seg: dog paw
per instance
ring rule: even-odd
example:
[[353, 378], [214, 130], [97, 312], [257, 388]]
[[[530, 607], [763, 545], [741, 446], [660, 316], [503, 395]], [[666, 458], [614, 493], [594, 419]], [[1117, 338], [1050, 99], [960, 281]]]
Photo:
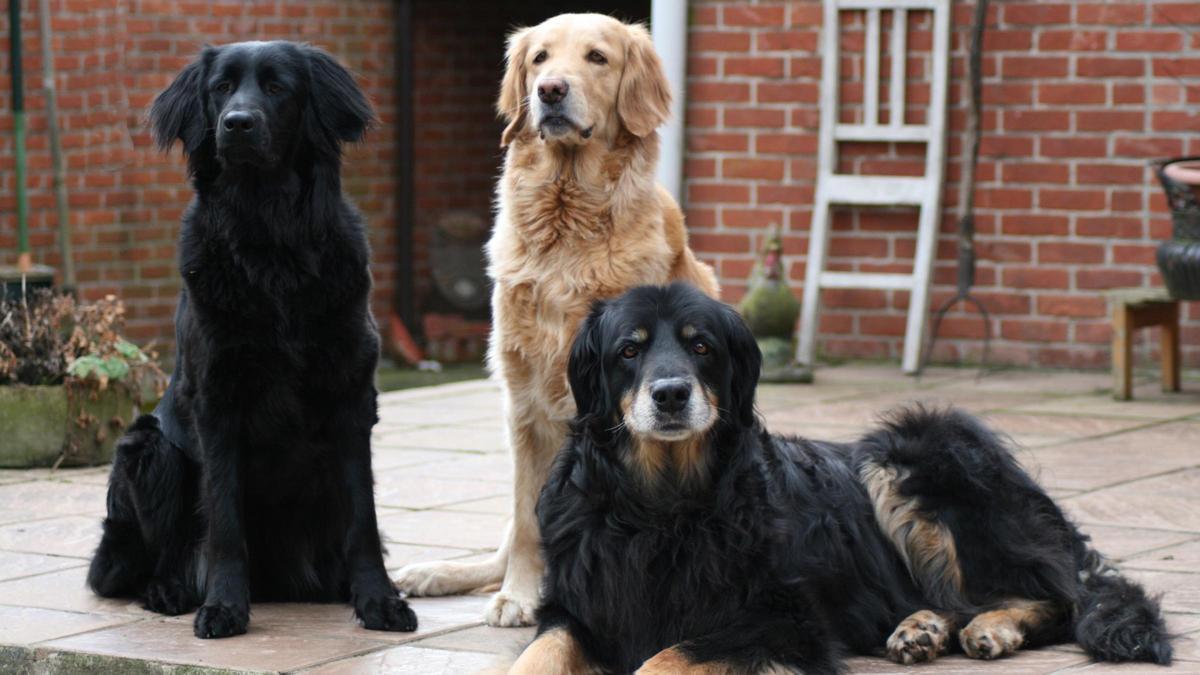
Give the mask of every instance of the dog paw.
[[1023, 643], [1024, 636], [1021, 630], [1010, 621], [989, 617], [987, 613], [975, 617], [959, 634], [960, 644], [968, 657], [988, 660], [1004, 657], [1016, 652]]
[[144, 595], [144, 608], [150, 611], [171, 616], [176, 616], [189, 612], [197, 606], [198, 602], [192, 589], [188, 588], [186, 584], [177, 579], [153, 579], [147, 584]]
[[457, 584], [452, 583], [455, 579], [452, 568], [442, 561], [434, 561], [409, 565], [401, 569], [393, 582], [394, 586], [400, 591], [412, 597], [447, 595], [456, 592]]
[[502, 627], [530, 626], [536, 624], [536, 613], [538, 602], [536, 597], [526, 597], [519, 594], [502, 591], [494, 595], [485, 610], [484, 618], [488, 625]]
[[887, 657], [894, 662], [907, 665], [933, 660], [946, 651], [949, 639], [949, 627], [944, 619], [932, 611], [922, 610], [913, 614], [901, 622], [886, 642]]
[[409, 632], [416, 631], [418, 624], [417, 617], [407, 603], [400, 597], [394, 595], [388, 596], [363, 598], [356, 601], [355, 612], [365, 628], [373, 630]]
[[196, 637], [203, 639], [221, 638], [244, 634], [247, 630], [249, 619], [248, 608], [222, 604], [202, 606], [197, 613], [194, 622], [194, 633]]

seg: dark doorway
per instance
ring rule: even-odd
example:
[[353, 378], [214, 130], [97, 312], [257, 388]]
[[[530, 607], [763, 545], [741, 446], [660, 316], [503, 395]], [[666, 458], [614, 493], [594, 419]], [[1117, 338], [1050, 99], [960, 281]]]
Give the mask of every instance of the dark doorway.
[[401, 42], [407, 53], [400, 60], [403, 71], [398, 79], [402, 116], [409, 110], [407, 134], [402, 128], [400, 156], [402, 182], [409, 182], [407, 199], [402, 193], [399, 230], [401, 271], [397, 288], [397, 309], [408, 328], [423, 337], [428, 357], [449, 361], [479, 357], [488, 330], [488, 299], [481, 249], [491, 229], [493, 189], [503, 157], [498, 146], [502, 125], [496, 118], [494, 103], [504, 64], [505, 37], [515, 27], [535, 24], [563, 12], [603, 12], [627, 21], [649, 21], [650, 0], [496, 2], [485, 0], [409, 0], [401, 3], [399, 15]]

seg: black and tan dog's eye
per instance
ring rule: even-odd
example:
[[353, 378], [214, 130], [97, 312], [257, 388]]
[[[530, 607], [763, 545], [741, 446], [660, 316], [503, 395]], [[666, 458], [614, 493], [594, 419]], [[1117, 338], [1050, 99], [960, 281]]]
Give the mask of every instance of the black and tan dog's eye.
[[535, 56], [533, 60], [533, 64], [540, 64], [544, 62], [548, 57], [548, 53], [544, 50], [540, 50]]
[[588, 61], [594, 64], [602, 65], [607, 64], [608, 60], [603, 53], [597, 50], [591, 50], [586, 57]]
[[270, 82], [265, 86], [265, 90], [267, 94], [272, 95], [277, 95], [283, 92], [283, 86], [275, 82]]
[[702, 356], [710, 354], [710, 349], [709, 345], [705, 341], [698, 340], [693, 343], [692, 348], [695, 353]]
[[231, 83], [227, 81], [224, 81], [219, 83], [214, 87], [214, 91], [221, 94], [229, 93], [231, 91], [232, 87]]
[[639, 350], [637, 346], [631, 344], [625, 346], [620, 352], [622, 357], [626, 359], [630, 359], [634, 358], [639, 355]]

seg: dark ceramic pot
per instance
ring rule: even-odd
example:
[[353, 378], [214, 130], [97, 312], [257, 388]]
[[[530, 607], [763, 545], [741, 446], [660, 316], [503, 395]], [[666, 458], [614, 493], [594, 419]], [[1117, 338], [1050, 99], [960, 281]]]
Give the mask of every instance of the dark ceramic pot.
[[1189, 157], [1156, 162], [1154, 166], [1157, 175], [1164, 188], [1172, 215], [1173, 238], [1162, 243], [1157, 252], [1157, 262], [1168, 291], [1172, 297], [1183, 300], [1200, 300], [1200, 157]]

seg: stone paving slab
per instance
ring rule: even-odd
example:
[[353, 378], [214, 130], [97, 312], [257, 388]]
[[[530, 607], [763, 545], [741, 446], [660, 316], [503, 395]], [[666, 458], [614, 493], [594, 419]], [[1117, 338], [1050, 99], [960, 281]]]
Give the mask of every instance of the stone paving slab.
[[[763, 385], [759, 395], [763, 417], [775, 431], [833, 440], [852, 440], [890, 408], [919, 401], [931, 405], [956, 404], [985, 417], [1019, 446], [1018, 455], [1106, 553], [1163, 598], [1169, 628], [1180, 635], [1175, 668], [1091, 664], [1079, 648], [1066, 644], [987, 664], [955, 655], [918, 668], [900, 667], [881, 659], [855, 658], [848, 662], [853, 673], [1088, 673], [1200, 673], [1200, 378], [1185, 378], [1183, 394], [1162, 394], [1154, 377], [1140, 374], [1133, 402], [1113, 402], [1106, 373], [1004, 371], [977, 378], [975, 371], [936, 367], [919, 379], [904, 377], [892, 366], [852, 364], [821, 370], [813, 386]], [[255, 604], [249, 634], [221, 641], [200, 641], [191, 636], [191, 615], [167, 618], [144, 611], [135, 601], [96, 598], [84, 586], [87, 561], [98, 539], [108, 469], [100, 469], [0, 471], [0, 672], [206, 673], [211, 672], [399, 673], [404, 674], [501, 672], [532, 636], [532, 629], [495, 629], [481, 624], [486, 595], [412, 600], [422, 627], [413, 634], [380, 633], [355, 626], [349, 608], [341, 605]], [[393, 572], [407, 563], [439, 559], [480, 560], [502, 539], [511, 505], [511, 465], [506, 456], [499, 388], [485, 380], [385, 394], [381, 399], [381, 421], [374, 434], [379, 523], [389, 550], [386, 566]]]

